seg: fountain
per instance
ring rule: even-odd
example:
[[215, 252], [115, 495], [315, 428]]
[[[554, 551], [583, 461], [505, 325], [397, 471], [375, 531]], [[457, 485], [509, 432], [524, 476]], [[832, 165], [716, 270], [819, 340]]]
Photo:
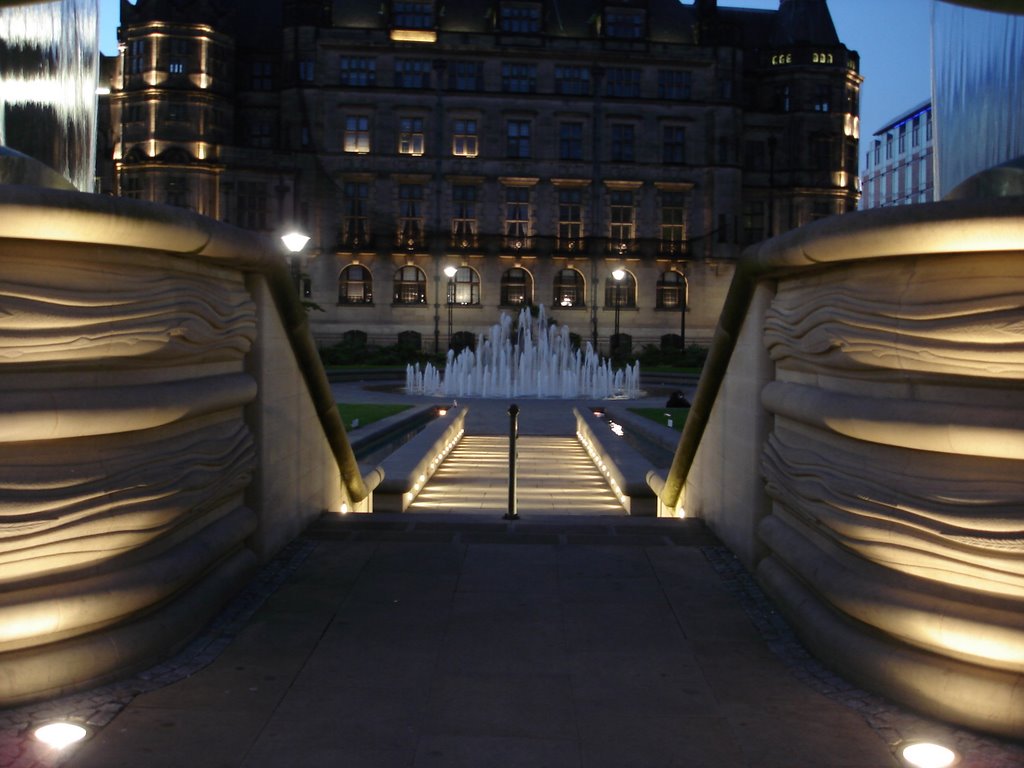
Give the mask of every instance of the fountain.
[[582, 397], [618, 398], [629, 399], [641, 396], [639, 363], [613, 371], [610, 361], [599, 356], [588, 341], [583, 350], [573, 348], [568, 327], [548, 321], [543, 304], [535, 319], [525, 307], [520, 313], [514, 327], [510, 316], [502, 312], [499, 322], [491, 327], [489, 335], [479, 334], [475, 350], [465, 348], [457, 355], [449, 349], [443, 375], [429, 362], [421, 371], [411, 363], [406, 370], [406, 393], [453, 397], [525, 397], [570, 399]]
[[[21, 167], [27, 155], [54, 170], [81, 191], [92, 191], [96, 145], [96, 92], [99, 65], [97, 0], [53, 0], [48, 2], [0, 3], [0, 108], [0, 144], [4, 149], [0, 163]], [[11, 181], [12, 171], [0, 168], [0, 177]]]

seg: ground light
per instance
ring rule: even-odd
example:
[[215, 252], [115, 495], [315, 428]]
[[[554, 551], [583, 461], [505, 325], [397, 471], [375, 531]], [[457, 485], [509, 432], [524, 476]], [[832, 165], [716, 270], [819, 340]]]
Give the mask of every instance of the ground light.
[[905, 746], [901, 751], [901, 755], [905, 763], [913, 768], [947, 768], [956, 764], [959, 760], [957, 753], [946, 747], [934, 743], [920, 742]]
[[84, 726], [64, 721], [49, 723], [38, 728], [33, 733], [35, 738], [53, 749], [60, 750], [83, 739], [88, 735], [88, 731]]

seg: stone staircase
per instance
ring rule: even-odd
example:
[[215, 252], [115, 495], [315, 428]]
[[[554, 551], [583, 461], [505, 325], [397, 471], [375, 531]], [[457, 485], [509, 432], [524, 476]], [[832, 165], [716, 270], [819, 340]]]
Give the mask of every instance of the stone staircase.
[[[521, 516], [601, 515], [624, 516], [626, 512], [575, 437], [521, 436], [518, 440], [519, 463], [517, 473], [518, 511]], [[408, 509], [407, 513], [429, 513], [493, 515], [498, 518], [508, 510], [508, 463], [509, 441], [507, 437], [467, 435], [462, 439]]]

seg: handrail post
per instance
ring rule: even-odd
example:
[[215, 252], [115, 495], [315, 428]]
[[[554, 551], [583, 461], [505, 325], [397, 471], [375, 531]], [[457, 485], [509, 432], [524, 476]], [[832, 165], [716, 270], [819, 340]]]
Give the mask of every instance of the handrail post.
[[513, 403], [509, 408], [507, 412], [510, 417], [509, 448], [509, 476], [508, 499], [508, 510], [503, 518], [507, 520], [519, 520], [517, 505], [517, 480], [516, 476], [518, 455], [517, 453], [518, 421], [519, 407]]

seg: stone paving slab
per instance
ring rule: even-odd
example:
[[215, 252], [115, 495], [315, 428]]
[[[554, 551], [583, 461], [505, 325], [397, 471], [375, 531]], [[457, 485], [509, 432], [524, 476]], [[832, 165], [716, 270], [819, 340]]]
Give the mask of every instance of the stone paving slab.
[[[954, 743], [965, 756], [960, 766], [994, 768], [1024, 765], [1024, 748], [931, 723], [852, 687], [811, 660], [735, 558], [705, 534], [694, 535], [700, 521], [664, 520], [666, 531], [690, 530], [689, 544], [637, 545], [621, 534], [635, 524], [629, 519], [566, 519], [531, 523], [531, 529], [552, 528], [548, 544], [511, 544], [521, 523], [504, 524], [505, 543], [468, 543], [463, 537], [486, 522], [470, 520], [384, 520], [332, 517], [311, 528], [229, 612], [230, 617], [186, 654], [135, 680], [33, 708], [51, 713], [76, 711], [99, 729], [92, 739], [60, 758], [26, 745], [25, 731], [11, 732], [12, 721], [31, 719], [27, 710], [6, 711], [0, 745], [4, 765], [85, 768], [131, 766], [414, 766], [699, 766], [765, 768], [820, 765], [862, 768], [898, 765], [891, 749], [899, 740], [930, 735]], [[330, 530], [367, 528], [371, 523], [390, 523], [406, 540], [370, 542]], [[566, 538], [576, 524], [604, 544], [571, 544]], [[414, 537], [420, 523], [444, 539], [424, 542]]]
[[[798, 682], [759, 640], [744, 632], [737, 648], [746, 660], [744, 696], [734, 696], [735, 673], [718, 682], [734, 648], [727, 642], [702, 645], [687, 633], [667, 592], [690, 589], [686, 568], [713, 571], [708, 559], [694, 560], [690, 547], [672, 547], [652, 560], [646, 547], [618, 541], [600, 546], [567, 544], [522, 546], [408, 540], [367, 545], [320, 539], [296, 577], [312, 567], [327, 584], [338, 571], [340, 599], [322, 593], [304, 618], [284, 606], [263, 606], [219, 659], [196, 675], [139, 697], [67, 763], [82, 768], [189, 766], [348, 765], [463, 766], [482, 760], [485, 765], [713, 765], [719, 768], [784, 765], [896, 766], [888, 744], [856, 714]], [[337, 552], [352, 545], [359, 569], [355, 572]], [[515, 588], [534, 573], [532, 586]], [[491, 760], [484, 749], [499, 750]]]

